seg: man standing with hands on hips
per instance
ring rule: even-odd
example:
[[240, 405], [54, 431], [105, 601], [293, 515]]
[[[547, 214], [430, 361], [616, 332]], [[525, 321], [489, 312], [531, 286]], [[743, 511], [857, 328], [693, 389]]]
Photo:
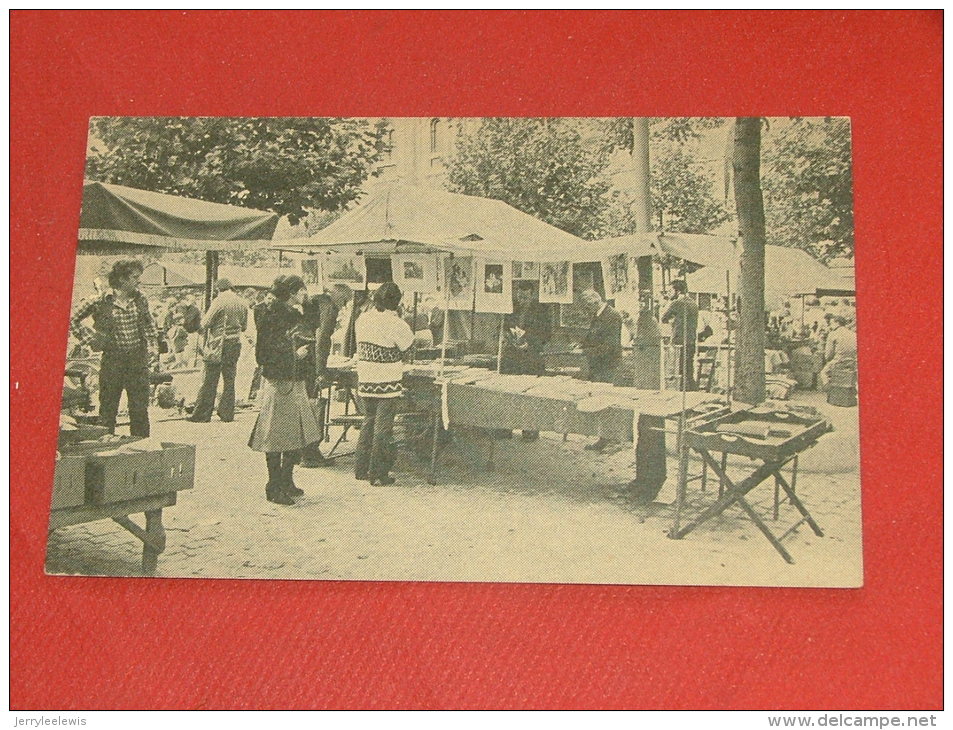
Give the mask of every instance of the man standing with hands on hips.
[[[139, 280], [143, 270], [142, 264], [134, 259], [115, 262], [108, 276], [110, 289], [82, 305], [72, 317], [71, 326], [74, 334], [82, 344], [102, 353], [99, 375], [100, 421], [111, 433], [115, 432], [119, 403], [123, 390], [127, 395], [131, 436], [144, 438], [150, 435], [148, 408], [150, 393], [150, 370], [158, 369], [158, 338], [156, 328], [147, 299], [139, 290]], [[90, 316], [93, 320], [93, 330], [88, 330], [81, 325]]]

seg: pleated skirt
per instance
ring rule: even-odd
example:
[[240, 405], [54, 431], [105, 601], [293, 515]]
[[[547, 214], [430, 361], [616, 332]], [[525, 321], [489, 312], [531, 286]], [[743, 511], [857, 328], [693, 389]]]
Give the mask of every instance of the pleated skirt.
[[258, 397], [260, 411], [249, 440], [249, 448], [262, 452], [275, 452], [294, 451], [321, 440], [321, 429], [312, 405], [308, 399], [303, 380], [271, 380], [263, 378]]

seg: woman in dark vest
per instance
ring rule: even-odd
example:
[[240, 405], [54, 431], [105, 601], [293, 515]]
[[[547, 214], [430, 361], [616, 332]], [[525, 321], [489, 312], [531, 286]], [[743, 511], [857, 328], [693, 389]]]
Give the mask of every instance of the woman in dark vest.
[[320, 439], [320, 428], [307, 397], [305, 382], [310, 373], [304, 362], [308, 354], [308, 345], [295, 345], [296, 331], [302, 326], [301, 306], [308, 292], [301, 276], [278, 276], [271, 289], [274, 301], [256, 310], [257, 341], [255, 358], [262, 369], [263, 380], [259, 396], [260, 412], [248, 444], [253, 450], [265, 452], [268, 471], [266, 498], [276, 504], [293, 505], [294, 497], [304, 495], [293, 483], [293, 468], [300, 458], [302, 448]]

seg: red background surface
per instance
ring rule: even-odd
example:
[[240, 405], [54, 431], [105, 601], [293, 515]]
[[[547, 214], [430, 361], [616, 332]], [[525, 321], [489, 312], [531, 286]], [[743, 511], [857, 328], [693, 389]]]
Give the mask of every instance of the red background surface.
[[[188, 708], [567, 708], [936, 709], [941, 699], [941, 67], [941, 12], [359, 13], [14, 12], [11, 17], [11, 368], [11, 701], [13, 709]], [[90, 115], [848, 115], [853, 118], [859, 311], [865, 583], [861, 590], [818, 590], [593, 586], [55, 578], [42, 571], [88, 119]]]

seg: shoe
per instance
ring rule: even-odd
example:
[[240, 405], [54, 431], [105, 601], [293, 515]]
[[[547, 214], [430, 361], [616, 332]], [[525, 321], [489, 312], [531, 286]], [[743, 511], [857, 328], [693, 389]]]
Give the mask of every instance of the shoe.
[[585, 446], [585, 450], [600, 452], [604, 450], [609, 443], [607, 440], [601, 438], [593, 443]]
[[355, 474], [355, 479], [361, 481], [372, 481], [372, 479], [369, 475], [365, 473], [366, 474]]
[[393, 477], [389, 476], [384, 476], [371, 479], [371, 485], [376, 486], [385, 486], [394, 484], [397, 480]]
[[313, 457], [305, 458], [299, 463], [299, 466], [310, 469], [317, 468], [321, 468], [326, 466], [331, 462], [322, 456], [319, 460]]
[[195, 423], [209, 423], [211, 419], [200, 419], [193, 417], [195, 416], [191, 416], [185, 419], [187, 421]]

